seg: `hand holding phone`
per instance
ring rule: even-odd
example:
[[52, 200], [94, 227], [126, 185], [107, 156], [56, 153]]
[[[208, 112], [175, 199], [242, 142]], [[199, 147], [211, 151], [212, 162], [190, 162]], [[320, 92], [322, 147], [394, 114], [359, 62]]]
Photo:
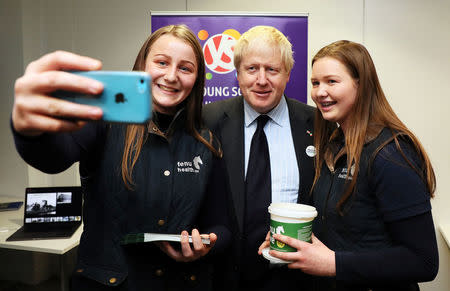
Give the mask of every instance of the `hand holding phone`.
[[[202, 237], [197, 229], [193, 229], [190, 237], [187, 231], [181, 231], [180, 244], [180, 248], [172, 246], [168, 241], [159, 241], [154, 243], [160, 248], [160, 250], [173, 259], [179, 262], [188, 262], [196, 260], [206, 255], [214, 246], [217, 240], [217, 235], [213, 233]], [[209, 243], [205, 244], [203, 241], [207, 236], [209, 239]]]
[[84, 120], [100, 120], [103, 114], [101, 108], [68, 102], [55, 98], [50, 98], [52, 92], [59, 90], [73, 91], [92, 94], [100, 94], [103, 89], [103, 84], [95, 80], [78, 76], [61, 70], [76, 70], [83, 71], [100, 70], [102, 66], [101, 61], [91, 58], [64, 51], [56, 51], [45, 55], [27, 65], [24, 75], [16, 80], [14, 88], [14, 104], [12, 112], [12, 124], [15, 131], [24, 136], [37, 136], [47, 132], [60, 132], [75, 131], [81, 129], [85, 124]]
[[110, 122], [135, 123], [145, 123], [150, 119], [152, 102], [151, 103], [150, 77], [147, 73], [134, 71], [76, 71], [71, 73], [85, 77], [91, 78], [102, 82], [104, 87], [102, 93], [95, 95], [59, 90], [51, 94], [55, 97], [75, 103], [100, 107], [103, 112], [102, 120]]

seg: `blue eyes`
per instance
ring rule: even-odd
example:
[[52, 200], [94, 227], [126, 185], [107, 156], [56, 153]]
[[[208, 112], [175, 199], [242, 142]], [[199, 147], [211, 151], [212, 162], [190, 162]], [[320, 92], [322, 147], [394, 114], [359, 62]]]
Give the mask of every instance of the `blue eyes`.
[[[180, 66], [178, 69], [183, 72], [191, 72], [194, 71], [190, 68], [186, 66]], [[164, 61], [158, 61], [155, 63], [162, 67], [167, 67], [169, 65], [168, 62]]]
[[[269, 67], [264, 70], [270, 73], [275, 73], [279, 71], [279, 70], [275, 68]], [[255, 72], [259, 70], [259, 68], [257, 67], [252, 66], [245, 69], [249, 72]]]

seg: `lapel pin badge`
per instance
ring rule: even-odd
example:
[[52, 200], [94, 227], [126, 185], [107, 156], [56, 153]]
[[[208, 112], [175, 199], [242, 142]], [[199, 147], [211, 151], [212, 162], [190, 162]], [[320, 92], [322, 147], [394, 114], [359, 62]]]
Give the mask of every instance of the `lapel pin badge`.
[[310, 136], [312, 136], [313, 135], [311, 131], [310, 130], [306, 130], [306, 133]]
[[316, 154], [316, 150], [314, 146], [313, 145], [309, 145], [306, 149], [305, 151], [308, 156], [310, 157], [314, 157]]

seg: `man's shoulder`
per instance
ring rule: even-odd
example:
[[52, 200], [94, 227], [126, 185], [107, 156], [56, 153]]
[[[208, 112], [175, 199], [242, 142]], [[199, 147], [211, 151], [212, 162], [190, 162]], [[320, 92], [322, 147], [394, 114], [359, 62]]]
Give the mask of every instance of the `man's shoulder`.
[[203, 106], [202, 112], [202, 116], [205, 122], [208, 124], [222, 118], [223, 115], [228, 112], [228, 113], [233, 112], [240, 109], [239, 105], [243, 102], [242, 97], [238, 96], [240, 97], [235, 97], [223, 100], [212, 102], [207, 104]]
[[220, 110], [225, 111], [223, 110], [228, 109], [231, 107], [235, 106], [237, 103], [242, 102], [242, 96], [237, 96], [239, 97], [235, 97], [217, 101], [206, 104], [203, 107], [203, 112], [207, 112]]
[[287, 104], [290, 111], [294, 111], [296, 113], [300, 113], [304, 115], [302, 116], [306, 116], [310, 117], [314, 116], [316, 107], [311, 106], [292, 98], [286, 97]]

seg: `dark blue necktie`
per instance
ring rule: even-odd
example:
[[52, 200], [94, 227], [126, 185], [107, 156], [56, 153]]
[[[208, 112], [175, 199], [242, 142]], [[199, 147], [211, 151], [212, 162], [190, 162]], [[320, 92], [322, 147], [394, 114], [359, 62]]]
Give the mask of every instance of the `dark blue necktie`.
[[245, 184], [246, 196], [245, 228], [246, 244], [245, 256], [248, 263], [265, 260], [259, 257], [257, 253], [259, 245], [263, 242], [269, 228], [269, 220], [268, 207], [271, 202], [271, 178], [269, 150], [266, 136], [263, 129], [265, 125], [270, 118], [266, 115], [260, 115], [257, 119], [258, 125], [251, 142], [250, 151]]
[[260, 200], [263, 199], [270, 204], [271, 198], [271, 184], [270, 161], [269, 149], [266, 136], [263, 129], [265, 125], [270, 118], [266, 115], [260, 115], [257, 119], [257, 128], [252, 138], [246, 177], [246, 191], [248, 199], [256, 199]]

